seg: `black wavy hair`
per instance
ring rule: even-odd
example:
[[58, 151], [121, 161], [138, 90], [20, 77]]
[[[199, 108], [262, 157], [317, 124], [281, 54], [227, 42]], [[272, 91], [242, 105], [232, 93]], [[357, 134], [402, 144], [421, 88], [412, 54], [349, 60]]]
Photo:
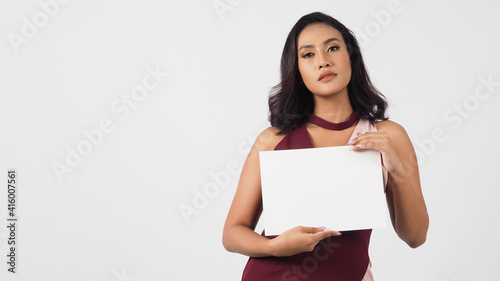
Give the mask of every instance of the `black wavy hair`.
[[340, 22], [328, 15], [318, 12], [314, 12], [299, 19], [290, 32], [286, 40], [281, 59], [280, 73], [281, 82], [272, 88], [269, 98], [269, 120], [272, 126], [280, 129], [279, 134], [285, 134], [307, 122], [314, 109], [314, 102], [313, 95], [304, 84], [298, 68], [297, 39], [302, 30], [309, 25], [316, 23], [324, 23], [334, 28], [340, 32], [346, 45], [348, 53], [350, 57], [352, 73], [348, 88], [349, 99], [352, 107], [359, 112], [360, 117], [374, 123], [378, 120], [387, 120], [385, 113], [387, 106], [387, 102], [385, 98], [375, 87], [372, 83], [365, 67], [358, 43], [353, 33]]

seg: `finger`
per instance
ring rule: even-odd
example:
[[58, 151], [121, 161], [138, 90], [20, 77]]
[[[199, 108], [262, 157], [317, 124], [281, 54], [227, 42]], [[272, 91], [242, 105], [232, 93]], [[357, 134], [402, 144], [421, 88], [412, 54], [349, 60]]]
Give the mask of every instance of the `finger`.
[[355, 151], [358, 150], [362, 150], [373, 149], [378, 151], [381, 152], [381, 147], [380, 142], [379, 142], [376, 140], [369, 139], [371, 140], [365, 140], [361, 141], [354, 146], [351, 150]]
[[340, 236], [341, 234], [340, 232], [332, 230], [326, 230], [326, 231], [315, 233], [310, 235], [314, 236], [315, 240], [319, 241], [332, 236]]
[[363, 133], [359, 133], [359, 131], [356, 135], [356, 137], [352, 139], [352, 140], [347, 143], [349, 145], [358, 141], [359, 141], [359, 137], [363, 135]]
[[351, 150], [354, 151], [369, 149], [374, 149], [374, 148], [371, 141], [364, 140], [359, 142], [352, 146]]
[[318, 234], [325, 233], [329, 236], [337, 236], [341, 234], [339, 231], [331, 230], [325, 227], [311, 227], [299, 226], [300, 230], [305, 233], [314, 234]]
[[358, 144], [353, 145], [351, 148], [352, 151], [357, 151], [357, 150], [362, 148], [363, 146], [363, 145], [358, 143]]
[[352, 150], [365, 149], [373, 149], [378, 150], [380, 151], [385, 149], [386, 145], [383, 145], [387, 142], [386, 141], [383, 137], [377, 136], [368, 136], [362, 135], [364, 136], [359, 137], [356, 142], [353, 142], [350, 144], [354, 146], [350, 149]]
[[353, 146], [359, 143], [362, 139], [359, 137], [357, 137], [353, 139], [348, 142], [347, 145], [349, 145]]
[[370, 137], [374, 135], [370, 135], [374, 132], [359, 133], [358, 131], [357, 135], [358, 136], [352, 139], [352, 140], [347, 143], [347, 145], [354, 145], [361, 141], [362, 140], [367, 139], [365, 138]]
[[323, 232], [325, 228], [326, 227], [311, 227], [301, 226], [300, 228], [301, 232], [315, 234], [313, 233]]
[[342, 233], [338, 231], [334, 230], [326, 230], [323, 232], [328, 234], [328, 238], [330, 236], [338, 236], [342, 235]]

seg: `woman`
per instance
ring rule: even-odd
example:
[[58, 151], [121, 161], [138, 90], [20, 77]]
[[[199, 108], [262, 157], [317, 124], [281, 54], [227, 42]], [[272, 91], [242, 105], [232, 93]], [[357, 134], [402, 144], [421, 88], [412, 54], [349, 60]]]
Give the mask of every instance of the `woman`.
[[277, 85], [269, 99], [271, 127], [264, 130], [257, 138], [247, 158], [241, 173], [239, 184], [224, 227], [223, 244], [228, 251], [241, 253], [250, 257], [243, 274], [243, 280], [372, 280], [368, 249], [371, 230], [343, 231], [327, 230], [323, 227], [297, 226], [276, 237], [269, 237], [255, 233], [254, 229], [262, 212], [262, 200], [260, 181], [259, 152], [271, 150], [352, 145], [352, 150], [373, 149], [381, 153], [382, 165], [386, 173], [386, 197], [392, 224], [398, 236], [413, 249], [425, 243], [429, 220], [420, 185], [416, 156], [410, 140], [403, 127], [386, 119], [385, 114], [387, 104], [384, 98], [371, 83], [364, 65], [358, 44], [352, 33], [338, 21], [322, 13], [312, 13], [301, 18], [292, 29], [286, 41], [281, 62], [281, 83]]

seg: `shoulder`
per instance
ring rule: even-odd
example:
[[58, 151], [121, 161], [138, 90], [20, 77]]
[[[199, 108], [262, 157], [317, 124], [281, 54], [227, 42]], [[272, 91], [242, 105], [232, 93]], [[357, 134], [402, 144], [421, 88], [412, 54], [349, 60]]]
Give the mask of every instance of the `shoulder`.
[[395, 138], [403, 137], [407, 137], [407, 135], [406, 131], [403, 126], [393, 121], [389, 120], [383, 120], [385, 121], [380, 121], [376, 123], [378, 132], [384, 132], [388, 133], [391, 137], [397, 137]]
[[406, 150], [409, 149], [413, 149], [411, 141], [404, 127], [396, 122], [390, 120], [381, 121], [376, 123], [378, 131], [387, 133], [393, 143], [397, 148], [401, 148]]
[[277, 133], [281, 130], [275, 127], [268, 127], [261, 132], [257, 138], [254, 144], [254, 148], [258, 151], [264, 151], [273, 150], [276, 146], [285, 136], [286, 135], [280, 135]]

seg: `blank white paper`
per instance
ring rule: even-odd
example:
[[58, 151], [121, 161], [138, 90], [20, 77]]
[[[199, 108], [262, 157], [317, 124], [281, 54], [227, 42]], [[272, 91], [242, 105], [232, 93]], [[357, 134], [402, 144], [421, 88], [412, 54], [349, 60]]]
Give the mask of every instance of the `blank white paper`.
[[263, 216], [266, 235], [278, 235], [296, 226], [323, 226], [333, 230], [344, 231], [385, 227], [387, 223], [387, 213], [383, 182], [383, 173], [380, 152], [373, 150], [350, 151], [351, 145], [334, 147], [299, 149], [260, 152], [260, 161], [263, 207]]

